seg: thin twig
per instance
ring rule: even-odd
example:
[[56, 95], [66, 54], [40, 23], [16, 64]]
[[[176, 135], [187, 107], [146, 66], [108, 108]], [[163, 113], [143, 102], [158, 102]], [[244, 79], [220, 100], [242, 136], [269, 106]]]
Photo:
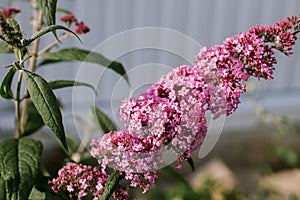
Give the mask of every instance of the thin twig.
[[59, 40], [60, 41], [56, 40], [54, 41], [44, 48], [38, 53], [38, 57], [39, 57], [44, 54], [44, 53], [49, 51], [50, 50], [61, 41], [65, 39], [69, 36], [71, 35], [67, 32], [58, 38]]
[[[33, 9], [33, 25], [32, 23], [33, 29], [32, 33], [33, 35], [35, 34], [39, 31], [41, 30], [43, 20], [43, 16], [41, 11], [39, 9], [37, 0], [31, 0], [31, 4]], [[28, 70], [34, 72], [36, 68], [37, 56], [38, 51], [39, 47], [39, 38], [37, 38], [33, 43], [32, 49], [31, 52], [32, 56], [29, 61], [29, 66]], [[28, 114], [27, 115], [28, 108], [30, 101], [30, 99], [25, 99], [23, 105], [21, 116], [20, 118], [21, 132], [22, 133], [24, 132], [26, 123], [27, 122]], [[25, 91], [25, 96], [27, 95], [27, 91]]]
[[[90, 138], [90, 134], [93, 130], [93, 125], [90, 123], [86, 124], [85, 127], [87, 127], [85, 131], [84, 130], [84, 135], [81, 141], [80, 140], [80, 144], [75, 153], [72, 154], [71, 159], [75, 161], [75, 162], [79, 162], [81, 159], [82, 155], [84, 152], [86, 148], [86, 147], [88, 144]], [[94, 120], [89, 120], [89, 122], [91, 122]]]

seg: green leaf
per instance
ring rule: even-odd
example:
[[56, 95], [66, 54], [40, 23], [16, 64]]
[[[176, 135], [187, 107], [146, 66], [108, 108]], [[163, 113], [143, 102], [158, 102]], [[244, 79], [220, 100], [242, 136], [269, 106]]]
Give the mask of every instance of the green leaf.
[[[49, 26], [51, 25], [55, 25], [55, 20], [57, 0], [38, 0], [39, 5], [42, 11], [42, 13], [46, 20], [46, 24]], [[53, 30], [53, 33], [55, 36], [57, 38], [55, 30]]]
[[55, 193], [51, 191], [46, 191], [46, 199], [44, 200], [70, 200], [70, 198], [65, 194], [61, 192], [57, 193]]
[[[47, 183], [51, 180], [53, 180], [49, 177], [39, 176], [38, 175], [35, 187], [32, 190], [30, 195], [29, 200], [70, 200], [70, 199], [67, 194], [62, 191], [57, 192], [59, 193], [54, 193], [51, 188], [51, 185]], [[42, 195], [39, 198], [38, 194]]]
[[13, 51], [7, 43], [3, 41], [0, 41], [0, 54], [6, 54], [13, 53]]
[[279, 159], [283, 162], [289, 167], [299, 167], [299, 163], [300, 161], [299, 157], [296, 152], [286, 147], [278, 147], [275, 149], [275, 153]]
[[25, 46], [28, 45], [38, 38], [50, 32], [52, 32], [56, 30], [60, 30], [59, 29], [67, 31], [71, 33], [76, 36], [77, 39], [81, 42], [80, 38], [78, 37], [76, 33], [75, 33], [71, 30], [61, 25], [51, 25], [49, 26], [48, 26], [44, 28], [37, 33], [31, 38], [27, 40]]
[[164, 171], [168, 174], [174, 178], [175, 178], [182, 183], [188, 187], [191, 188], [190, 184], [183, 178], [181, 174], [179, 174], [177, 170], [176, 170], [172, 167], [170, 166], [166, 166], [168, 167], [163, 168], [163, 172]]
[[45, 53], [42, 57], [47, 60], [42, 63], [39, 65], [43, 65], [44, 63], [48, 64], [52, 61], [56, 62], [59, 61], [74, 61], [87, 62], [97, 64], [111, 69], [122, 76], [126, 80], [128, 84], [129, 82], [126, 73], [125, 69], [121, 63], [114, 61], [112, 61], [103, 56], [103, 55], [96, 52], [91, 51], [83, 49], [75, 48], [66, 48], [60, 50], [56, 52], [51, 52]]
[[43, 192], [41, 192], [34, 187], [33, 187], [29, 197], [28, 200], [46, 200], [46, 194]]
[[56, 98], [52, 90], [48, 84], [43, 78], [36, 74], [30, 71], [24, 70], [24, 76], [26, 84], [27, 89], [31, 97], [33, 103], [38, 112], [41, 116], [45, 125], [47, 125], [54, 132], [56, 136], [61, 142], [67, 151], [67, 146], [64, 128], [62, 121], [62, 115]]
[[44, 16], [45, 16], [47, 25], [54, 25], [55, 23], [55, 18], [56, 10], [57, 0], [38, 0], [38, 2]]
[[89, 165], [95, 167], [99, 166], [98, 160], [91, 156], [89, 152], [87, 151], [83, 153], [81, 159], [80, 163], [84, 164], [85, 165]]
[[6, 197], [5, 182], [3, 178], [1, 176], [0, 179], [0, 199], [5, 199]]
[[51, 81], [48, 83], [52, 90], [59, 89], [67, 87], [80, 86], [85, 86], [91, 88], [96, 94], [96, 92], [95, 88], [91, 85], [87, 83], [74, 81], [75, 80], [54, 80], [56, 81]]
[[192, 157], [187, 160], [187, 161], [191, 167], [193, 172], [195, 169], [194, 163]]
[[8, 99], [13, 99], [13, 94], [11, 88], [12, 81], [15, 73], [16, 71], [16, 70], [13, 66], [8, 72], [4, 78], [0, 87], [0, 94], [3, 98]]
[[28, 107], [28, 111], [27, 115], [28, 115], [26, 124], [25, 125], [24, 135], [29, 135], [35, 132], [41, 128], [44, 124], [43, 120], [41, 116], [37, 110], [32, 102], [31, 101]]
[[116, 131], [116, 128], [114, 124], [106, 114], [99, 109], [95, 107], [91, 106], [90, 107], [92, 111], [92, 114], [95, 122], [100, 131], [102, 131], [103, 134], [110, 132]]
[[29, 195], [34, 184], [39, 171], [40, 160], [42, 151], [42, 146], [41, 142], [34, 140], [30, 138], [22, 138], [18, 140], [14, 139], [6, 140], [0, 143], [0, 173], [2, 178], [5, 182], [6, 195], [6, 199], [19, 200], [28, 199]]
[[109, 200], [110, 198], [110, 197], [118, 185], [121, 178], [120, 173], [118, 171], [114, 171], [110, 176], [107, 182], [103, 193], [100, 199], [103, 200]]
[[76, 152], [79, 146], [79, 144], [74, 138], [70, 137], [67, 136], [66, 139], [66, 143], [67, 141], [69, 151], [67, 153], [71, 158], [72, 154]]
[[58, 12], [66, 14], [72, 14], [72, 12], [71, 11], [61, 7], [57, 7], [56, 10], [56, 12]]

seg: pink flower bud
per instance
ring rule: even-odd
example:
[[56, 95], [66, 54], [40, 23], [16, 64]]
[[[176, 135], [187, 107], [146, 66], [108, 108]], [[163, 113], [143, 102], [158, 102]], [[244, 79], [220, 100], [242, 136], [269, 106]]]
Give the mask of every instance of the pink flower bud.
[[13, 16], [21, 11], [22, 10], [17, 9], [13, 7], [9, 7], [9, 8], [2, 10], [1, 12], [4, 18], [8, 18]]
[[72, 14], [66, 14], [68, 15], [61, 16], [60, 19], [61, 21], [66, 22], [72, 23], [73, 22], [77, 22], [77, 18]]
[[90, 31], [89, 27], [87, 26], [82, 22], [78, 22], [77, 24], [76, 22], [76, 28], [74, 30], [75, 33], [80, 34], [84, 34]]

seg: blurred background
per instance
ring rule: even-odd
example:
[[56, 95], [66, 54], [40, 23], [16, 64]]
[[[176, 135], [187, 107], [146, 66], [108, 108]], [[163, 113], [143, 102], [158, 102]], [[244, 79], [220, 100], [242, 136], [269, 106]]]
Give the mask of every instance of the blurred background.
[[[232, 199], [236, 198], [271, 199], [293, 199], [297, 198], [294, 194], [300, 191], [299, 150], [300, 90], [300, 45], [299, 40], [294, 49], [294, 55], [287, 57], [278, 53], [278, 61], [274, 75], [275, 79], [271, 81], [256, 81], [252, 79], [249, 83], [248, 94], [243, 95], [239, 109], [233, 114], [226, 118], [221, 137], [213, 150], [208, 156], [201, 160], [195, 155], [196, 174], [208, 174], [213, 177], [200, 178], [200, 182], [204, 180], [209, 182], [193, 188], [191, 194], [195, 191], [194, 197], [185, 197], [185, 191], [189, 191], [187, 184], [178, 178], [179, 186], [175, 185], [175, 181], [171, 178], [172, 185], [167, 181], [163, 181], [165, 190], [159, 191], [160, 198], [187, 199], [197, 198], [204, 193], [210, 195], [208, 199]], [[73, 38], [66, 39], [61, 46], [76, 46], [87, 49], [94, 49], [104, 41], [116, 34], [136, 28], [153, 27], [167, 28], [182, 33], [203, 46], [209, 47], [216, 44], [221, 44], [226, 38], [244, 31], [257, 24], [264, 25], [271, 25], [276, 21], [291, 15], [300, 14], [300, 1], [262, 0], [166, 0], [162, 1], [156, 0], [149, 1], [143, 0], [88, 0], [84, 1], [76, 0], [59, 1], [59, 6], [64, 7], [73, 12], [79, 20], [84, 21], [90, 28], [91, 32], [81, 36], [82, 44]], [[142, 79], [150, 76], [154, 80], [158, 79], [164, 70], [191, 62], [171, 52], [148, 48], [128, 52], [117, 58], [129, 72], [139, 66], [146, 68], [147, 74], [142, 72], [129, 76], [129, 80]], [[95, 101], [112, 117], [114, 111], [111, 105], [112, 101], [120, 102], [121, 98], [114, 99], [113, 91], [120, 77], [110, 71], [106, 71], [97, 89], [100, 94]], [[81, 63], [67, 63], [38, 69], [41, 74], [48, 80], [61, 79], [75, 79]], [[0, 133], [13, 132], [14, 123], [13, 103], [0, 99]], [[7, 1], [1, 1], [0, 6], [5, 7], [11, 5], [23, 11], [15, 17], [22, 22], [21, 28], [28, 34], [31, 30], [27, 25], [31, 14], [27, 1], [16, 1], [12, 4]], [[72, 89], [67, 89], [56, 93], [65, 105], [65, 117], [72, 112]], [[13, 61], [13, 57], [0, 55], [0, 65], [4, 66]], [[191, 170], [186, 166], [181, 175], [185, 177], [188, 182], [195, 184], [190, 176]], [[68, 130], [74, 131], [72, 118], [64, 117]], [[167, 67], [162, 70], [158, 67], [149, 70], [149, 63], [157, 63]], [[53, 36], [49, 35], [42, 41], [46, 44], [53, 40]], [[3, 79], [6, 69], [0, 68], [0, 78]], [[199, 50], [195, 49], [191, 56], [196, 55]], [[218, 170], [222, 175], [214, 177]], [[183, 192], [174, 193], [181, 190], [175, 187], [181, 188]], [[202, 186], [211, 185], [210, 189]], [[230, 184], [222, 181], [228, 179]], [[182, 45], [183, 50], [189, 47]], [[167, 177], [169, 172], [163, 172]], [[168, 41], [175, 44], [177, 41]], [[57, 17], [58, 24], [60, 14]], [[213, 173], [208, 169], [214, 169]]]

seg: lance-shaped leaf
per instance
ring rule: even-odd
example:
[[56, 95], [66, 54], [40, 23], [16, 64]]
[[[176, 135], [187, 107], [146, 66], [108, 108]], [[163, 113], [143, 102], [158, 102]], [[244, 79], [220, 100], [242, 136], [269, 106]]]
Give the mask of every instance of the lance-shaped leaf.
[[110, 132], [112, 132], [116, 130], [116, 128], [114, 124], [108, 116], [103, 112], [99, 109], [95, 107], [91, 106], [90, 107], [92, 111], [92, 114], [95, 120], [95, 122], [97, 126], [103, 134]]
[[[57, 0], [38, 0], [39, 5], [42, 11], [42, 13], [46, 20], [46, 24], [49, 25], [47, 26], [54, 25], [56, 20], [55, 19]], [[55, 36], [56, 37], [55, 29], [53, 32]]]
[[61, 25], [51, 25], [49, 26], [48, 26], [44, 28], [38, 32], [31, 38], [27, 40], [25, 45], [28, 45], [38, 38], [50, 32], [52, 32], [56, 30], [64, 30], [69, 32], [76, 36], [77, 39], [81, 42], [80, 38], [78, 37], [76, 33], [75, 33], [71, 30]]
[[16, 71], [16, 70], [13, 66], [8, 72], [4, 78], [0, 87], [0, 94], [3, 98], [8, 99], [13, 99], [13, 95], [12, 93], [11, 86], [14, 75]]
[[56, 10], [57, 0], [38, 0], [38, 2], [43, 14], [44, 17], [45, 15], [47, 25], [54, 25], [55, 23], [55, 18]]
[[28, 108], [27, 117], [28, 115], [27, 120], [25, 126], [24, 135], [29, 135], [35, 132], [41, 128], [44, 124], [43, 120], [41, 116], [35, 107], [32, 102], [30, 102]]
[[35, 140], [30, 138], [22, 138], [18, 140], [14, 139], [6, 140], [0, 143], [0, 170], [1, 178], [4, 180], [5, 184], [6, 199], [19, 200], [28, 199], [30, 193], [34, 184], [39, 171], [39, 167], [42, 150], [42, 146], [41, 142]]
[[118, 171], [114, 171], [110, 176], [105, 186], [104, 192], [103, 193], [100, 199], [103, 200], [109, 200], [112, 194], [117, 187], [121, 178], [120, 173]]
[[56, 9], [56, 13], [57, 12], [65, 14], [72, 14], [72, 12], [71, 11], [61, 7], [57, 7]]
[[[28, 107], [28, 116], [27, 121], [25, 125], [24, 135], [29, 135], [35, 132], [41, 128], [43, 127], [44, 123], [42, 118], [39, 113], [35, 107], [32, 102], [31, 102]], [[51, 81], [48, 83], [49, 85], [52, 90], [58, 89], [66, 87], [79, 86], [85, 86], [90, 88], [95, 92], [96, 92], [93, 86], [90, 85], [86, 83], [78, 82], [71, 80], [57, 80], [55, 81]], [[61, 103], [58, 101], [60, 107], [62, 107]]]
[[43, 78], [36, 74], [30, 71], [24, 70], [24, 76], [26, 84], [27, 89], [31, 97], [33, 103], [35, 107], [41, 116], [43, 120], [44, 124], [51, 128], [52, 131], [54, 132], [56, 136], [61, 142], [67, 151], [67, 145], [65, 136], [64, 127], [62, 121], [62, 116], [57, 99], [52, 90], [48, 84]]
[[56, 81], [51, 81], [48, 83], [52, 90], [59, 89], [67, 87], [80, 86], [85, 86], [90, 88], [95, 92], [96, 92], [95, 88], [91, 85], [87, 83], [75, 81], [73, 80], [54, 80]]
[[175, 178], [179, 181], [185, 185], [189, 188], [191, 188], [191, 186], [183, 177], [178, 171], [179, 170], [176, 170], [172, 167], [170, 166], [168, 166], [166, 167], [162, 170], [171, 176], [171, 177]]
[[102, 54], [95, 52], [83, 49], [75, 48], [66, 48], [60, 50], [56, 52], [52, 52], [46, 53], [42, 56], [46, 60], [42, 63], [39, 65], [54, 63], [52, 62], [63, 61], [76, 61], [94, 63], [111, 69], [122, 76], [123, 76], [127, 83], [129, 82], [126, 73], [125, 69], [121, 63], [114, 61], [112, 61], [103, 56]]
[[13, 53], [13, 51], [7, 43], [3, 41], [0, 41], [0, 54], [6, 54]]
[[187, 162], [188, 162], [193, 172], [195, 169], [194, 163], [192, 158], [193, 157], [189, 158], [188, 158]]

